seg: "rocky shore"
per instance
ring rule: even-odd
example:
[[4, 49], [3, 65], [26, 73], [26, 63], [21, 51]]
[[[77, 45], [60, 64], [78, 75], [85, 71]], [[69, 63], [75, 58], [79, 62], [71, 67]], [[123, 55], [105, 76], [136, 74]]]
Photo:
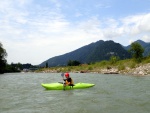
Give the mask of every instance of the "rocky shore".
[[[135, 66], [135, 68], [124, 67], [126, 68], [122, 70], [118, 70], [118, 68], [112, 67], [99, 69], [85, 70], [78, 71], [76, 70], [72, 70], [68, 72], [77, 73], [93, 73], [108, 74], [121, 74], [125, 75], [140, 76], [150, 76], [150, 63], [146, 63], [148, 64], [140, 65], [142, 64]], [[46, 69], [40, 72], [47, 73], [61, 73], [61, 70], [64, 70], [64, 68], [57, 68], [53, 69], [50, 68]]]
[[132, 68], [127, 67], [123, 70], [120, 71], [116, 68], [107, 69], [103, 69], [99, 72], [101, 73], [106, 74], [123, 74], [128, 75], [141, 76], [150, 75], [150, 63], [146, 64], [137, 66], [136, 67], [131, 69]]
[[138, 66], [138, 67], [131, 69], [127, 69], [127, 73], [133, 75], [139, 75], [143, 76], [146, 75], [150, 75], [150, 63], [147, 64]]

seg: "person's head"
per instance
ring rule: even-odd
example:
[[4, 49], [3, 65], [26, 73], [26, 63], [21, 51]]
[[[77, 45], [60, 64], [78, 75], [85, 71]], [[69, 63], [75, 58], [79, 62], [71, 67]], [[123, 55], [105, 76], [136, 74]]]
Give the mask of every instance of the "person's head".
[[65, 73], [65, 77], [68, 78], [69, 78], [69, 73]]

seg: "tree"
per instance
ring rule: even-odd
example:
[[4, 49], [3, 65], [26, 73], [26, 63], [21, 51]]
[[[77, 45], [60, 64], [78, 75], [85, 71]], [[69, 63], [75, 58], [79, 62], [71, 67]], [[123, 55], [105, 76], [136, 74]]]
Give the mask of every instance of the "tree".
[[133, 42], [135, 43], [132, 43], [130, 48], [129, 51], [132, 55], [132, 56], [137, 62], [141, 62], [141, 61], [143, 57], [144, 49], [138, 42]]
[[110, 59], [110, 63], [113, 64], [114, 64], [118, 61], [119, 61], [120, 58], [117, 56], [111, 56]]
[[67, 64], [69, 66], [77, 66], [81, 64], [79, 61], [73, 60], [75, 61], [69, 60]]
[[46, 68], [48, 68], [48, 62], [46, 62]]
[[0, 43], [0, 74], [4, 73], [5, 71], [6, 62], [7, 62], [5, 58], [6, 58], [7, 54], [5, 49], [3, 47], [2, 43]]

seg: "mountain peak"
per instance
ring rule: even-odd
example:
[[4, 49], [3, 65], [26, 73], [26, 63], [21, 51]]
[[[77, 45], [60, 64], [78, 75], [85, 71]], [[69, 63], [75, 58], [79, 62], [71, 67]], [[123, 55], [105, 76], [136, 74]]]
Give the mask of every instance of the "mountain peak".
[[134, 42], [138, 42], [140, 45], [144, 47], [148, 45], [149, 44], [141, 40], [138, 40]]
[[42, 66], [43, 68], [48, 61], [48, 65], [53, 67], [54, 66], [63, 66], [68, 64], [66, 63], [70, 60], [76, 60], [82, 63], [87, 63], [96, 62], [104, 60], [109, 60], [112, 55], [112, 53], [117, 56], [121, 59], [125, 59], [130, 57], [130, 55], [120, 44], [115, 42], [111, 40], [107, 41], [100, 40], [98, 41], [90, 44], [77, 49], [71, 52], [58, 56], [51, 58], [40, 64], [41, 68]]
[[[130, 47], [132, 45], [126, 46], [128, 47], [123, 47], [121, 44], [117, 43], [112, 40], [105, 41], [101, 40], [92, 43], [77, 49], [68, 53], [62, 54], [64, 55], [57, 56], [50, 58], [39, 65], [41, 67], [47, 66], [46, 65], [47, 62], [49, 66], [50, 67], [61, 66], [65, 66], [69, 60], [76, 60], [82, 63], [86, 63], [97, 62], [104, 60], [109, 60], [112, 55], [118, 56], [121, 60], [122, 59], [130, 58], [131, 56], [127, 51]], [[134, 42], [136, 42], [140, 43], [145, 49], [145, 50], [144, 56], [148, 56], [146, 55], [150, 54], [150, 43], [147, 43], [141, 40], [138, 40]]]

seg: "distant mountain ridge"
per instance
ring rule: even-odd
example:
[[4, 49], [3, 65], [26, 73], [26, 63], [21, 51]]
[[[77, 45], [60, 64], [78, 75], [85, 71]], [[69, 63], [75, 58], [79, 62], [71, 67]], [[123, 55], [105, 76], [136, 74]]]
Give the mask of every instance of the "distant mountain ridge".
[[[138, 42], [144, 49], [144, 51], [143, 56], [147, 56], [150, 55], [150, 42], [147, 43], [141, 40], [138, 40], [134, 42]], [[123, 48], [127, 49], [125, 50], [127, 50], [132, 46], [130, 45], [127, 46]]]
[[82, 63], [89, 63], [96, 62], [104, 60], [109, 60], [112, 55], [115, 55], [120, 57], [120, 59], [124, 59], [129, 58], [132, 56], [126, 51], [128, 50], [125, 50], [121, 44], [117, 43], [114, 43], [116, 42], [109, 40], [111, 41], [106, 41], [100, 40], [98, 41], [82, 47], [78, 49], [68, 53], [58, 56], [51, 58], [45, 61], [38, 66], [44, 67], [48, 62], [49, 67], [54, 66], [64, 66], [68, 64], [66, 63], [70, 60], [76, 60]]
[[[131, 47], [129, 46], [131, 45], [124, 47], [120, 44], [110, 40], [111, 41], [106, 41], [100, 40], [98, 41], [82, 47], [71, 52], [58, 56], [53, 57], [43, 62], [38, 66], [43, 67], [45, 67], [47, 62], [48, 64], [48, 66], [51, 67], [59, 66], [63, 66], [67, 65], [68, 61], [71, 60], [76, 60], [82, 63], [89, 63], [96, 62], [104, 60], [109, 60], [112, 55], [119, 56], [120, 59], [124, 59], [131, 58], [130, 52], [129, 54], [127, 50]], [[134, 42], [136, 42], [140, 43], [145, 50], [144, 55], [145, 56], [150, 55], [150, 43], [147, 43], [141, 40], [138, 40]]]

